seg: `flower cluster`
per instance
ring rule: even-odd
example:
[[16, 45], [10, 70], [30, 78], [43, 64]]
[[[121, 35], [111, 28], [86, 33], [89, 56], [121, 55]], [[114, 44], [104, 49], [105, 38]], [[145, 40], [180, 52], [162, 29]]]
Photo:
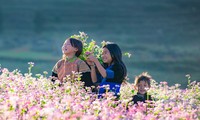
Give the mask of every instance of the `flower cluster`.
[[156, 120], [171, 119], [176, 120], [180, 119], [187, 120], [198, 120], [200, 117], [200, 82], [190, 82], [190, 88], [185, 89], [181, 89], [177, 86], [168, 86], [166, 82], [162, 82], [158, 84], [156, 81], [151, 81], [152, 85], [149, 91], [148, 91], [152, 96], [154, 100], [152, 103], [139, 103], [136, 107], [131, 101], [131, 95], [129, 94], [134, 94], [131, 83], [127, 83], [122, 86], [121, 91], [121, 99], [116, 101], [112, 93], [106, 93], [104, 98], [98, 99], [98, 94], [92, 93], [91, 88], [84, 88], [82, 82], [78, 80], [73, 82], [67, 81], [61, 86], [52, 83], [50, 78], [46, 77], [45, 75], [39, 74], [35, 76], [28, 73], [23, 74], [18, 70], [10, 71], [5, 68], [1, 68], [0, 81], [0, 119], [4, 120], [11, 119], [18, 119], [22, 120], [35, 119], [51, 120], [80, 119], [100, 120], [115, 119], [142, 119], [146, 120], [149, 119]]
[[[96, 41], [92, 39], [90, 39], [92, 40], [88, 42], [88, 40], [89, 36], [85, 33], [83, 32], [79, 32], [79, 35], [75, 35], [71, 36], [71, 38], [75, 38], [81, 40], [83, 44], [83, 49], [82, 54], [78, 57], [83, 60], [87, 60], [87, 57], [92, 54], [93, 55], [100, 61], [100, 63], [104, 62], [102, 60], [101, 54], [102, 56], [102, 47], [106, 45], [109, 42], [107, 41], [102, 41], [100, 46], [96, 44]], [[122, 55], [128, 56], [130, 59], [131, 55], [131, 54], [127, 52], [126, 52]]]
[[81, 59], [85, 61], [86, 59], [87, 61], [87, 57], [92, 54], [96, 57], [97, 57], [97, 58], [101, 63], [102, 61], [101, 55], [102, 53], [102, 49], [104, 42], [102, 42], [102, 46], [101, 47], [97, 45], [96, 46], [96, 41], [92, 39], [89, 43], [88, 41], [88, 37], [89, 39], [88, 35], [83, 32], [79, 32], [79, 35], [75, 35], [71, 36], [71, 38], [75, 38], [81, 40], [83, 44], [83, 49], [82, 54], [78, 57]]

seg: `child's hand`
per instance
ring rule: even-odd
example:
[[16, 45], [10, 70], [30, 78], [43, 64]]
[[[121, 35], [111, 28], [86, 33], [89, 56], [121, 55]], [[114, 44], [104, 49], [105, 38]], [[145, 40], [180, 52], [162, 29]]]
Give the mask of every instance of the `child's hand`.
[[85, 61], [89, 64], [87, 65], [94, 66], [95, 66], [95, 63], [89, 59], [88, 59]]
[[54, 81], [58, 80], [58, 77], [53, 76], [52, 75], [51, 80]]
[[89, 55], [88, 58], [89, 61], [96, 62], [98, 60], [95, 56], [91, 55]]

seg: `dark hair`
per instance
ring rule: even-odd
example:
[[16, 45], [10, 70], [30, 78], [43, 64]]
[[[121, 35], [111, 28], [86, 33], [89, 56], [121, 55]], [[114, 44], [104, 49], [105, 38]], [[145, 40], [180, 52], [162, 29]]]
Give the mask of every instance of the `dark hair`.
[[137, 86], [139, 82], [143, 81], [147, 82], [147, 83], [149, 86], [150, 88], [150, 82], [152, 79], [152, 77], [146, 72], [144, 72], [138, 76], [135, 77], [135, 85]]
[[71, 47], [74, 47], [78, 49], [79, 50], [75, 53], [76, 57], [80, 57], [78, 56], [82, 53], [83, 45], [81, 41], [74, 38], [68, 38], [68, 40], [69, 40], [71, 45], [73, 46]]
[[121, 50], [117, 44], [113, 43], [108, 43], [104, 46], [103, 47], [103, 48], [107, 48], [109, 51], [112, 58], [112, 63], [116, 63], [115, 64], [117, 63], [121, 65], [123, 69], [124, 74], [123, 72], [124, 79], [127, 75], [127, 70], [125, 65], [122, 60], [122, 54]]

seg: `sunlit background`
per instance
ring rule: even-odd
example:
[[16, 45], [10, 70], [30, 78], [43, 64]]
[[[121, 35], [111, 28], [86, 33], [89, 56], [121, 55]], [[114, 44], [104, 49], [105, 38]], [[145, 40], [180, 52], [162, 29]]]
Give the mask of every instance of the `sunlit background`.
[[28, 72], [28, 62], [34, 62], [33, 74], [42, 73], [46, 70], [51, 76], [51, 70], [54, 65], [61, 57], [61, 47], [65, 39], [75, 34], [79, 34], [79, 31], [85, 32], [89, 36], [89, 40], [94, 39], [99, 45], [103, 40], [115, 42], [121, 47], [123, 53], [128, 52], [132, 54], [131, 58], [123, 57], [124, 61], [128, 69], [129, 82], [133, 82], [135, 76], [146, 71], [157, 81], [167, 81], [171, 85], [177, 83], [181, 84], [183, 88], [187, 86], [187, 81], [186, 74], [190, 74], [192, 80], [200, 81], [200, 0], [108, 0], [104, 1], [100, 0], [20, 0], [0, 0], [0, 63], [2, 68], [7, 68], [11, 71], [18, 68], [23, 73]]

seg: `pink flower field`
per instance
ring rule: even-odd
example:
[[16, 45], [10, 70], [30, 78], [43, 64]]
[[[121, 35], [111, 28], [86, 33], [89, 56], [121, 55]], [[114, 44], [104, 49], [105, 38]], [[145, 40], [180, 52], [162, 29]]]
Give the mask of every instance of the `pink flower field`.
[[83, 83], [79, 81], [79, 75], [76, 73], [73, 75], [78, 77], [67, 78], [67, 82], [61, 87], [58, 86], [59, 82], [57, 80], [55, 84], [51, 83], [51, 78], [46, 76], [47, 73], [41, 74], [32, 75], [30, 67], [29, 73], [22, 74], [19, 70], [10, 71], [5, 68], [1, 68], [0, 77], [0, 120], [61, 120], [119, 120], [163, 120], [196, 120], [200, 119], [200, 82], [193, 82], [188, 84], [188, 88], [184, 89], [180, 89], [178, 84], [172, 86], [168, 86], [166, 82], [156, 83], [156, 81], [152, 81], [152, 86], [149, 92], [154, 100], [150, 102], [144, 103], [139, 103], [136, 107], [131, 101], [131, 96], [135, 94], [134, 88], [131, 83], [127, 83], [122, 86], [121, 91], [121, 95], [120, 100], [116, 100], [112, 93], [106, 93], [104, 99], [98, 99], [97, 94], [92, 93], [90, 88], [83, 89]]

